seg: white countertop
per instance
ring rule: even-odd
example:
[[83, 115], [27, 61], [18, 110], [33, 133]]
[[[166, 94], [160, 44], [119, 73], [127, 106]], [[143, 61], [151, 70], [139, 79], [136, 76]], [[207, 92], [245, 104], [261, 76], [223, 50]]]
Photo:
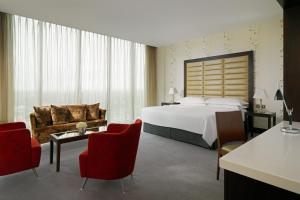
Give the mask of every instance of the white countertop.
[[[258, 180], [262, 182], [266, 183], [300, 194], [300, 134], [294, 135], [280, 132], [281, 127], [287, 126], [288, 122], [285, 121], [280, 123], [258, 136], [221, 158], [220, 163], [221, 168]], [[300, 129], [300, 122], [294, 122], [292, 126]]]

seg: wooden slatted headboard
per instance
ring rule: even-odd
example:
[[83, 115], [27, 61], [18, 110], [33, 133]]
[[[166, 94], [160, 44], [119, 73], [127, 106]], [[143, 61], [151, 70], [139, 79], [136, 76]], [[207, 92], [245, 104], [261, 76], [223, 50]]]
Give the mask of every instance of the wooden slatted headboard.
[[253, 76], [253, 51], [244, 52], [203, 58], [188, 60], [184, 61], [185, 68], [184, 69], [184, 96], [192, 96], [215, 97], [231, 97], [243, 99], [249, 103], [249, 108], [252, 109], [253, 101], [253, 87], [254, 83]]

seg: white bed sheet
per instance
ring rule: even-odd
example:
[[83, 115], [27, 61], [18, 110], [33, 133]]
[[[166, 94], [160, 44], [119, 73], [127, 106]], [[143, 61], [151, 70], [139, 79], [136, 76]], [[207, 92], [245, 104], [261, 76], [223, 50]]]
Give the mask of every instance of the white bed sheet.
[[240, 109], [222, 107], [218, 107], [206, 105], [171, 105], [167, 106], [161, 106], [147, 107], [143, 108], [141, 117], [144, 122], [159, 126], [175, 128], [200, 134], [202, 134], [202, 137], [210, 147], [217, 138], [216, 120], [215, 116], [215, 112], [221, 112], [238, 110]]

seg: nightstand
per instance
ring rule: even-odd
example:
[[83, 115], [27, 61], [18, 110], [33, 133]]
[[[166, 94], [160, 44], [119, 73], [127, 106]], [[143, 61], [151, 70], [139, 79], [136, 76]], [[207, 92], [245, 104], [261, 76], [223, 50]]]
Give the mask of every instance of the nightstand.
[[253, 123], [253, 118], [256, 117], [263, 117], [268, 119], [268, 129], [272, 128], [271, 127], [276, 125], [276, 112], [267, 112], [269, 111], [264, 112], [248, 111], [246, 112], [245, 113], [245, 122], [247, 134], [249, 131], [251, 135], [252, 138], [253, 136], [253, 128], [254, 130]]
[[176, 105], [181, 103], [178, 102], [163, 102], [162, 101], [161, 106], [170, 105]]

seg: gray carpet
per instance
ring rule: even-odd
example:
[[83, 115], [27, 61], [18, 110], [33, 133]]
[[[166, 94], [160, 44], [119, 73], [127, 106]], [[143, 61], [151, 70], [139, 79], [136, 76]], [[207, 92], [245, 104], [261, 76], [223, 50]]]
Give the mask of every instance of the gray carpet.
[[184, 200], [190, 200], [194, 199], [201, 200], [219, 200], [223, 199], [223, 172], [220, 176], [222, 177], [220, 181], [216, 181], [216, 151], [207, 150], [200, 147], [145, 133], [142, 133], [133, 181], [129, 176], [125, 180], [126, 193], [122, 194], [120, 181], [112, 181], [88, 180], [85, 191], [80, 191], [82, 180], [79, 174], [78, 156], [86, 146], [86, 141], [66, 144], [62, 145], [61, 172], [55, 173], [55, 165], [49, 165], [49, 145], [43, 145], [42, 150], [42, 157], [40, 167], [36, 169], [39, 174], [39, 178], [35, 177], [31, 170], [7, 176], [0, 177], [0, 200], [88, 200], [93, 200], [98, 199], [109, 200], [114, 199], [137, 200], [157, 200], [161, 199]]

